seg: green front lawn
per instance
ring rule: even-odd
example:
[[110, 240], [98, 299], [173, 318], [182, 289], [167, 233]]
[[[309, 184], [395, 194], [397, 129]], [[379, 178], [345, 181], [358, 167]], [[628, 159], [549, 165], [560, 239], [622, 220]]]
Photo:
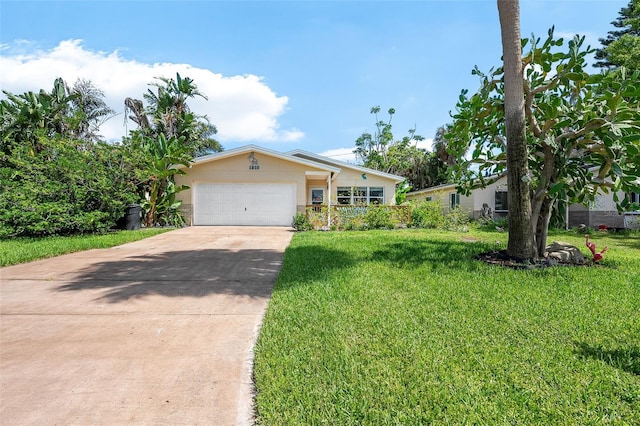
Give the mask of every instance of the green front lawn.
[[[481, 232], [459, 233], [422, 230], [335, 233], [297, 233], [286, 253], [257, 345], [254, 368], [258, 425], [508, 424], [640, 424], [640, 236], [592, 235], [598, 248], [610, 246], [601, 267], [558, 267], [525, 271], [488, 265], [472, 259], [475, 254], [505, 245], [506, 234]], [[573, 242], [587, 254], [583, 236], [570, 234], [551, 235], [550, 239]]]
[[0, 239], [0, 267], [17, 264], [79, 251], [97, 248], [107, 248], [142, 239], [171, 230], [167, 228], [151, 228], [134, 231], [119, 231], [105, 234], [66, 236], [54, 236], [38, 238], [26, 238]]

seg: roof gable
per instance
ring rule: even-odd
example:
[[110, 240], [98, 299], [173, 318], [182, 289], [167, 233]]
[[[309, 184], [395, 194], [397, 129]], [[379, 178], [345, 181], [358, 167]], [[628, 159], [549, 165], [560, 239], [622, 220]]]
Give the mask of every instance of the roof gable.
[[[458, 185], [455, 183], [446, 183], [418, 190], [409, 192], [408, 191], [407, 195], [416, 195], [429, 193], [434, 192], [447, 190], [455, 188]], [[472, 193], [476, 191], [484, 189], [490, 185], [495, 184], [499, 182], [506, 181], [506, 173], [498, 175], [493, 175], [485, 177], [487, 183], [485, 187], [479, 187], [472, 190]]]
[[303, 150], [297, 149], [286, 153], [286, 154], [300, 158], [309, 159], [310, 161], [319, 162], [328, 165], [341, 168], [347, 168], [358, 171], [360, 173], [365, 173], [389, 179], [393, 180], [399, 183], [405, 180], [404, 177], [379, 171], [369, 168], [355, 165], [326, 157]]
[[[191, 163], [191, 166], [213, 162], [219, 160], [253, 152], [277, 158], [299, 164], [312, 167], [331, 172], [339, 173], [341, 169], [328, 164], [290, 155], [286, 153], [282, 153], [272, 150], [254, 145], [248, 145], [231, 149], [195, 158]], [[187, 168], [182, 166], [178, 168]]]
[[420, 190], [408, 192], [406, 195], [416, 195], [446, 190], [451, 189], [456, 187], [456, 183], [445, 183], [447, 184], [442, 184], [426, 188], [424, 188]]

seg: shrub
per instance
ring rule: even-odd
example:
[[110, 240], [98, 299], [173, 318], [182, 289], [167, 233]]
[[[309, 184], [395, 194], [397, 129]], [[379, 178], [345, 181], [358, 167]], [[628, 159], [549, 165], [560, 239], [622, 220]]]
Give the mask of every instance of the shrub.
[[366, 212], [363, 219], [369, 229], [393, 229], [394, 225], [392, 219], [392, 214], [386, 206], [370, 206], [366, 208]]
[[478, 223], [480, 228], [481, 229], [489, 231], [495, 231], [497, 228], [508, 229], [508, 217], [493, 219], [478, 219]]
[[470, 218], [468, 212], [458, 207], [450, 212], [444, 216], [444, 220], [443, 227], [445, 230], [456, 231], [464, 231], [470, 222]]
[[292, 227], [297, 231], [308, 231], [314, 229], [306, 213], [297, 213], [293, 218], [292, 223]]
[[412, 204], [410, 226], [420, 228], [437, 228], [443, 225], [444, 221], [445, 221], [440, 202], [436, 201], [421, 201]]
[[320, 229], [328, 225], [328, 207], [323, 205], [319, 206], [308, 207], [306, 210], [306, 215], [309, 221], [310, 225], [312, 229]]
[[366, 224], [364, 218], [366, 213], [367, 207], [363, 206], [340, 206], [335, 209], [335, 214], [332, 223], [336, 225], [338, 230], [362, 230], [366, 229]]
[[411, 217], [411, 205], [404, 205], [402, 206], [398, 206], [391, 208], [391, 217], [394, 225], [404, 227], [410, 225]]
[[133, 168], [121, 146], [72, 140], [40, 138], [37, 150], [25, 145], [18, 145], [0, 159], [0, 237], [38, 236], [102, 232], [110, 229], [124, 213], [126, 206], [137, 200]]

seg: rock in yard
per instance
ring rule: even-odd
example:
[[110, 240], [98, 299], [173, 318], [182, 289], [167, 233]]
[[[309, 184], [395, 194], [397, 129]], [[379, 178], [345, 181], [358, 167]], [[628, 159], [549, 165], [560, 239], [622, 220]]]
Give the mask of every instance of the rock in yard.
[[578, 264], [585, 264], [587, 263], [585, 258], [581, 251], [575, 246], [567, 242], [557, 241], [559, 242], [554, 242], [546, 247], [545, 257], [556, 260], [561, 263]]

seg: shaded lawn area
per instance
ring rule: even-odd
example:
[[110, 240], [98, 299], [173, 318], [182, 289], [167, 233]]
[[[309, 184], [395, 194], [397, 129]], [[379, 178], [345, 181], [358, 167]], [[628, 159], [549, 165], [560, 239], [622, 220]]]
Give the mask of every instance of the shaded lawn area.
[[[425, 230], [385, 231], [296, 234], [287, 251], [257, 345], [254, 368], [258, 425], [279, 425], [484, 424], [639, 424], [640, 415], [640, 236], [621, 237], [602, 234], [591, 235], [598, 246], [610, 245], [601, 267], [559, 267], [531, 270], [514, 270], [485, 264], [472, 259], [477, 253], [505, 246], [506, 234], [475, 231], [466, 234]], [[588, 253], [581, 234], [550, 235], [550, 240], [569, 241]]]
[[133, 231], [117, 231], [104, 234], [92, 234], [68, 236], [52, 236], [37, 238], [18, 238], [0, 239], [0, 266], [7, 266], [60, 255], [69, 253], [98, 248], [108, 248], [146, 238], [173, 230], [172, 228], [149, 228]]

